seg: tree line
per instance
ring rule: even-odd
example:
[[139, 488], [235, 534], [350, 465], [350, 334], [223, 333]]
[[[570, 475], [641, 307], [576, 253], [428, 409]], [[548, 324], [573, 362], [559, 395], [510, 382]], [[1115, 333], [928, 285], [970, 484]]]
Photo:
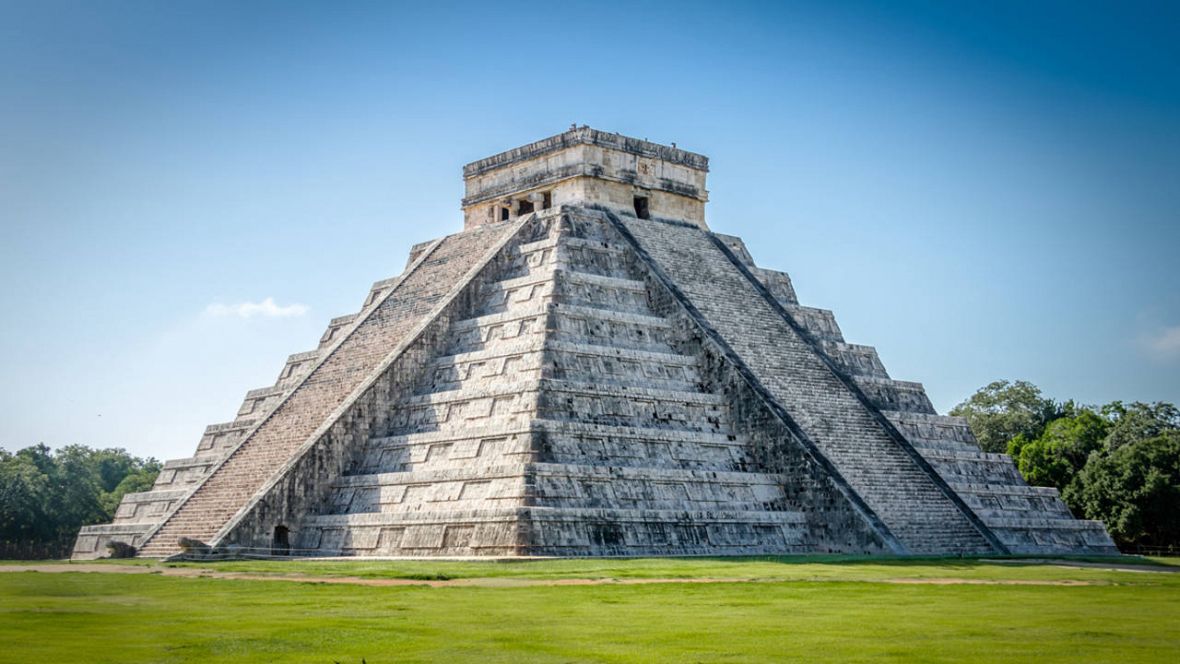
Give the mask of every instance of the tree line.
[[1044, 396], [1039, 388], [1026, 381], [996, 381], [984, 387], [949, 412], [966, 418], [984, 451], [1009, 453], [1025, 480], [1035, 486], [1056, 487], [1075, 517], [1102, 520], [1116, 543], [1125, 551], [1150, 550], [1180, 551], [1180, 412], [1174, 404], [1115, 401], [1101, 406], [1082, 405], [1072, 401], [1058, 402]]
[[0, 449], [0, 558], [58, 558], [68, 556], [78, 531], [82, 526], [111, 521], [124, 494], [149, 490], [162, 466], [156, 459], [133, 456], [122, 449], [93, 449], [83, 445], [71, 445], [52, 450], [42, 443], [13, 453]]

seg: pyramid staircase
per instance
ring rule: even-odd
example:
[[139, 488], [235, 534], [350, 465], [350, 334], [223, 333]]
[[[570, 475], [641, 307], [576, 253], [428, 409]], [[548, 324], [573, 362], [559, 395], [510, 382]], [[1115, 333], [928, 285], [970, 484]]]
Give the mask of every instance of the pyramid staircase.
[[321, 436], [326, 423], [334, 422], [337, 408], [365, 383], [394, 349], [411, 333], [476, 262], [487, 253], [488, 244], [510, 236], [513, 229], [498, 225], [448, 237], [424, 250], [404, 276], [354, 321], [343, 321], [339, 327], [350, 326], [345, 334], [321, 355], [312, 368], [277, 405], [245, 434], [241, 442], [212, 468], [200, 486], [181, 500], [164, 521], [146, 536], [139, 554], [146, 557], [166, 556], [178, 552], [182, 537], [205, 542], [215, 540], [221, 531], [289, 461], [295, 453]]
[[920, 383], [891, 379], [874, 347], [846, 343], [831, 311], [800, 306], [788, 275], [756, 266], [740, 237], [713, 234], [738, 264], [765, 288], [765, 293], [800, 327], [814, 349], [827, 357], [831, 368], [863, 393], [869, 408], [878, 410], [993, 535], [1008, 552], [1016, 554], [1069, 553], [1115, 554], [1119, 553], [1101, 522], [1074, 518], [1054, 487], [1029, 487], [1008, 455], [982, 451], [964, 418], [938, 415]]

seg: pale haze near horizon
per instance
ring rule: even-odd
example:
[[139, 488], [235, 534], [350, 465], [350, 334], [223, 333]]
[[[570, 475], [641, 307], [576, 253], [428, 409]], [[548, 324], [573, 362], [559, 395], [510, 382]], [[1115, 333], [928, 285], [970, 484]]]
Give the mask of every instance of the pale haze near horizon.
[[789, 272], [803, 304], [833, 309], [848, 341], [876, 346], [894, 378], [922, 381], [941, 413], [995, 378], [1028, 379], [1057, 399], [1180, 402], [1180, 22], [1169, 7], [1024, 3], [967, 8], [939, 3], [734, 5], [670, 4], [456, 5], [435, 9], [366, 4], [7, 3], [0, 3], [0, 252], [3, 364], [0, 374], [0, 447], [84, 443], [164, 458], [190, 456], [205, 424], [232, 420], [246, 390], [272, 384], [287, 355], [314, 348], [329, 318], [358, 310], [371, 282], [400, 273], [410, 245], [460, 230], [461, 164], [582, 124], [683, 147], [711, 157], [707, 219], [714, 231], [743, 236], [759, 264]]

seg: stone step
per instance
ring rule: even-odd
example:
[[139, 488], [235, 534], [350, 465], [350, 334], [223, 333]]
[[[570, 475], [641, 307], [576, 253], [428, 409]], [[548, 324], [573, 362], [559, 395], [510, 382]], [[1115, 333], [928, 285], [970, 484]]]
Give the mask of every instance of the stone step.
[[545, 334], [551, 303], [534, 303], [529, 306], [514, 308], [504, 312], [481, 315], [452, 323], [448, 332], [452, 336], [447, 354], [457, 354], [481, 350], [490, 344], [521, 341], [528, 337]]
[[575, 421], [536, 418], [526, 423], [507, 423], [503, 426], [486, 427], [475, 426], [453, 431], [413, 432], [372, 438], [371, 443], [376, 446], [400, 446], [437, 444], [503, 436], [540, 431], [552, 434], [618, 439], [626, 438], [666, 442], [691, 442], [704, 444], [745, 446], [747, 440], [745, 436], [732, 434], [631, 426], [614, 426]]
[[934, 446], [972, 451], [979, 451], [979, 447], [965, 419], [958, 417], [890, 410], [882, 410], [882, 414], [886, 416], [914, 446], [930, 447]]
[[600, 239], [590, 239], [562, 233], [563, 234], [554, 234], [545, 239], [520, 245], [519, 250], [521, 255], [529, 254], [555, 248], [559, 248], [571, 251], [579, 251], [583, 250], [599, 254], [608, 254], [622, 257], [626, 255], [625, 249], [617, 245], [606, 242]]
[[165, 461], [162, 467], [163, 470], [171, 470], [180, 471], [203, 467], [215, 462], [221, 458], [219, 456], [198, 456], [175, 459]]
[[538, 267], [521, 276], [513, 276], [486, 284], [482, 290], [486, 313], [496, 313], [508, 305], [541, 300], [560, 294], [565, 298], [583, 298], [591, 306], [627, 304], [639, 310], [646, 310], [646, 284], [638, 280], [602, 275], [573, 269], [569, 264], [556, 261]]
[[596, 285], [603, 288], [643, 292], [647, 291], [647, 285], [641, 281], [628, 278], [594, 274], [594, 272], [586, 272], [573, 268], [571, 264], [555, 261], [525, 275], [509, 277], [487, 283], [484, 288], [491, 290], [512, 291], [528, 287], [552, 283], [561, 280], [571, 283]]
[[554, 328], [548, 332], [552, 338], [595, 345], [606, 345], [614, 347], [669, 352], [670, 348], [665, 341], [670, 325], [666, 320], [657, 316], [607, 310], [568, 304], [540, 304], [499, 313], [487, 314], [455, 322], [449, 330], [456, 338], [452, 343], [450, 354], [480, 350], [483, 345], [499, 340], [515, 340], [529, 335], [546, 333], [547, 318], [552, 311]]
[[921, 451], [924, 457], [926, 452], [937, 453], [965, 453], [980, 452], [981, 448], [977, 444], [951, 440], [912, 439], [907, 436], [907, 439], [911, 440], [914, 448]]
[[927, 460], [949, 461], [965, 461], [992, 464], [1012, 465], [1012, 458], [1005, 454], [984, 452], [978, 447], [967, 449], [959, 447], [949, 448], [914, 446]]
[[529, 433], [535, 429], [530, 421], [496, 422], [491, 426], [477, 424], [459, 429], [444, 431], [409, 432], [392, 435], [375, 437], [370, 440], [370, 449], [390, 449], [404, 447], [413, 447], [476, 441], [491, 438], [500, 438]]
[[247, 394], [238, 410], [237, 418], [254, 417], [259, 417], [263, 416], [275, 407], [290, 390], [284, 387], [271, 386], [250, 390]]
[[1105, 530], [1101, 522], [1064, 517], [1051, 516], [1043, 517], [1026, 516], [1022, 517], [1004, 516], [989, 517], [989, 525], [1010, 530], [1048, 530], [1082, 532], [1097, 530], [1105, 534]]
[[359, 513], [312, 515], [305, 521], [308, 526], [328, 526], [345, 527], [403, 524], [453, 524], [457, 516], [475, 522], [518, 516], [524, 513], [535, 515], [543, 520], [558, 517], [575, 517], [581, 519], [604, 519], [615, 517], [622, 521], [670, 521], [681, 520], [685, 523], [702, 522], [725, 523], [785, 523], [803, 525], [808, 521], [806, 515], [793, 511], [741, 510], [665, 510], [594, 508], [562, 508], [531, 506], [527, 507], [480, 509], [457, 513], [446, 511], [424, 511], [408, 513], [363, 512]]
[[640, 427], [626, 427], [604, 426], [572, 421], [543, 420], [538, 422], [544, 432], [538, 456], [540, 460], [591, 465], [611, 465], [742, 471], [751, 463], [746, 438], [732, 434]]
[[505, 313], [513, 309], [537, 307], [552, 300], [556, 295], [556, 280], [557, 268], [552, 265], [547, 265], [521, 276], [513, 277], [483, 284], [479, 290], [479, 304], [476, 311], [481, 314]]
[[428, 379], [415, 389], [418, 395], [463, 389], [467, 386], [499, 381], [518, 382], [546, 378], [594, 380], [606, 384], [638, 386], [672, 390], [693, 391], [699, 382], [693, 358], [682, 355], [559, 341], [546, 342], [539, 334], [522, 339], [493, 344], [482, 350], [444, 356], [433, 361], [427, 369]]
[[208, 455], [171, 460], [165, 462], [153, 486], [154, 490], [165, 490], [179, 488], [188, 488], [204, 479], [221, 460], [225, 454], [212, 454]]
[[976, 512], [989, 526], [998, 526], [1008, 523], [1014, 519], [1035, 520], [1056, 519], [1065, 520], [1071, 522], [1075, 521], [1071, 513], [1063, 503], [1059, 503], [1059, 509], [1048, 509], [1040, 505], [1026, 509], [1016, 509], [1009, 505], [1005, 505], [1000, 508], [995, 508], [973, 505]]
[[545, 339], [540, 335], [532, 335], [524, 338], [493, 343], [480, 350], [443, 356], [438, 358], [425, 367], [423, 379], [415, 390], [415, 395], [422, 396], [433, 393], [446, 392], [475, 388], [497, 382], [521, 383], [526, 381], [535, 382], [542, 377], [542, 368], [545, 364], [542, 354]]
[[1033, 487], [1026, 485], [1000, 484], [975, 484], [952, 481], [951, 485], [982, 518], [985, 514], [992, 518], [1004, 518], [1008, 517], [1021, 518], [1072, 518], [1070, 511], [1061, 499], [1056, 489], [1045, 487]]
[[114, 514], [112, 524], [118, 524], [139, 523], [158, 524], [175, 504], [189, 493], [189, 489], [166, 489], [125, 494]]
[[743, 435], [726, 432], [677, 430], [660, 427], [625, 426], [606, 425], [580, 421], [543, 418], [537, 418], [533, 423], [534, 427], [551, 435], [561, 435], [608, 440], [629, 439], [672, 443], [676, 442], [743, 447], [748, 444], [748, 438]]
[[[369, 513], [314, 517], [302, 530], [298, 543], [305, 551], [351, 555], [647, 555], [672, 552], [679, 555], [760, 554], [805, 551], [808, 527], [804, 515], [795, 512], [644, 510], [529, 507], [522, 509], [478, 510], [467, 512], [423, 512], [399, 514]], [[521, 538], [522, 528], [534, 534], [535, 544], [526, 546]]]
[[601, 356], [637, 361], [663, 364], [695, 369], [697, 360], [691, 356], [672, 352], [652, 351], [621, 347], [614, 347], [597, 344], [590, 344], [535, 337], [527, 337], [510, 341], [506, 341], [494, 347], [439, 356], [430, 362], [430, 367], [437, 368], [484, 361], [529, 353], [549, 352]]
[[828, 340], [821, 340], [820, 344], [829, 357], [847, 373], [852, 376], [869, 376], [888, 379], [889, 376], [875, 348], [871, 346]]
[[542, 379], [511, 382], [500, 381], [472, 384], [463, 388], [412, 396], [398, 404], [399, 408], [411, 409], [429, 406], [439, 406], [451, 403], [471, 403], [471, 410], [487, 410], [481, 416], [488, 416], [497, 413], [492, 401], [498, 399], [507, 401], [528, 394], [565, 395], [621, 400], [644, 403], [688, 403], [694, 405], [721, 407], [728, 405], [725, 397], [691, 390], [680, 390], [598, 383], [588, 381], [553, 379]]
[[546, 345], [545, 357], [548, 365], [545, 376], [569, 380], [595, 381], [601, 384], [651, 388], [672, 391], [699, 391], [701, 382], [695, 359], [686, 355], [554, 340]]
[[832, 311], [825, 309], [800, 305], [783, 304], [782, 306], [794, 317], [795, 321], [799, 324], [818, 340], [832, 342], [840, 342], [844, 341], [842, 334]]
[[957, 449], [927, 448], [916, 448], [929, 461], [948, 483], [965, 482], [981, 484], [1024, 486], [1026, 483], [1011, 459], [1007, 455]]
[[670, 343], [671, 325], [665, 319], [647, 314], [607, 310], [561, 303], [555, 306], [550, 337], [555, 340], [590, 345], [597, 345], [661, 353], [673, 353]]
[[557, 475], [598, 479], [640, 480], [653, 482], [672, 481], [713, 481], [724, 484], [737, 483], [751, 483], [774, 485], [781, 483], [782, 478], [775, 474], [764, 473], [612, 466], [565, 463], [525, 462], [526, 463], [493, 465], [476, 468], [469, 467], [438, 470], [421, 470], [410, 472], [393, 472], [342, 476], [333, 483], [334, 487], [353, 487], [483, 480], [528, 475]]
[[503, 278], [510, 278], [522, 276], [546, 266], [559, 265], [584, 272], [609, 276], [626, 277], [628, 264], [626, 253], [618, 247], [608, 246], [599, 241], [573, 237], [567, 234], [558, 234], [537, 242], [522, 244], [519, 249], [519, 254], [506, 271]]
[[746, 437], [739, 435], [676, 429], [602, 425], [583, 422], [538, 419], [501, 422], [494, 426], [463, 427], [448, 431], [432, 431], [377, 438], [371, 440], [364, 461], [358, 466], [362, 472], [392, 471], [460, 466], [482, 466], [506, 462], [546, 461], [601, 465], [617, 465], [715, 470], [744, 470], [749, 462]]
[[362, 311], [369, 309], [378, 303], [393, 289], [397, 286], [401, 279], [402, 274], [377, 281], [372, 284], [362, 306]]
[[318, 358], [322, 351], [319, 349], [289, 355], [276, 382], [276, 387], [291, 388], [308, 372]]
[[[785, 306], [790, 305], [798, 305], [798, 300], [790, 278], [787, 273], [755, 266], [752, 262], [747, 264], [751, 271], [766, 287], [779, 302]], [[747, 253], [743, 246], [740, 253]]]
[[558, 260], [576, 271], [620, 278], [630, 278], [634, 264], [625, 248], [599, 241], [564, 236], [565, 238], [558, 251]]
[[725, 397], [697, 392], [597, 384], [570, 380], [542, 379], [515, 383], [498, 383], [410, 397], [400, 403], [392, 419], [392, 426], [404, 433], [483, 424], [480, 420], [491, 418], [529, 418], [535, 414], [550, 418], [595, 421], [605, 424], [652, 426], [662, 424], [669, 427], [679, 424], [686, 428], [718, 428], [727, 408]]
[[106, 544], [112, 541], [118, 541], [138, 547], [141, 543], [143, 538], [155, 524], [149, 523], [128, 523], [124, 524], [106, 524], [83, 526], [80, 530], [71, 556], [71, 560], [90, 560], [107, 556]]
[[[939, 476], [912, 456], [907, 443], [878, 422], [876, 408], [866, 405], [829, 366], [826, 354], [814, 339], [844, 341], [830, 311], [781, 304], [768, 297], [706, 230], [624, 217], [612, 220], [644, 250], [644, 257], [675, 285], [677, 292], [692, 308], [690, 312], [726, 340], [728, 352], [758, 381], [758, 388], [788, 415], [810, 443], [836, 467], [852, 489], [910, 551], [969, 550], [984, 552], [995, 549], [976, 526], [969, 509], [944, 487]], [[800, 334], [795, 326], [805, 328], [810, 334]]]
[[1038, 496], [1056, 498], [1060, 495], [1057, 489], [1052, 487], [1031, 486], [1026, 484], [1021, 485], [976, 483], [958, 481], [948, 483], [959, 494], [976, 494], [1023, 496]]
[[150, 551], [175, 549], [178, 534], [183, 533], [207, 542], [240, 510], [342, 404], [379, 367], [390, 352], [434, 310], [438, 301], [452, 293], [456, 283], [515, 226], [499, 225], [447, 237], [408, 271], [390, 294], [356, 320], [335, 319], [332, 329], [343, 330], [341, 337], [322, 340], [332, 348], [294, 389], [284, 406], [265, 419], [162, 524], [147, 543]]
[[339, 341], [339, 339], [343, 337], [356, 321], [362, 313], [358, 312], [337, 317], [330, 320], [327, 329], [321, 338], [317, 349], [322, 352]]
[[936, 412], [921, 383], [870, 376], [859, 375], [852, 377], [853, 381], [878, 409], [882, 410], [901, 411], [934, 415]]
[[650, 468], [605, 467], [568, 464], [531, 463], [487, 467], [349, 476], [336, 482], [331, 506], [336, 512], [409, 511], [425, 509], [478, 509], [505, 502], [543, 506], [658, 509], [780, 509], [784, 502], [781, 477], [766, 474]]
[[228, 422], [208, 425], [205, 430], [198, 444], [197, 455], [208, 455], [215, 454], [220, 456], [236, 447], [242, 438], [257, 422], [257, 418], [241, 418]]

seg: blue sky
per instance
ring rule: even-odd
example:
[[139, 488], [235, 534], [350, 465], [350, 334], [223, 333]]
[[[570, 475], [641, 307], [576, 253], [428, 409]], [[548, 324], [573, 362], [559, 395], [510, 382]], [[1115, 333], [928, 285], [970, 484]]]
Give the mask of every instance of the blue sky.
[[894, 377], [922, 381], [942, 412], [994, 378], [1028, 378], [1055, 398], [1180, 401], [1180, 16], [1172, 3], [557, 3], [520, 4], [0, 2], [0, 344], [0, 445], [10, 450], [34, 443], [118, 446], [163, 458], [191, 455], [204, 424], [232, 420], [245, 390], [272, 384], [287, 354], [313, 348], [328, 318], [357, 310], [371, 282], [401, 272], [409, 245], [460, 229], [461, 164], [584, 123], [705, 153], [711, 157], [709, 222], [714, 230], [743, 236], [760, 264], [790, 272], [803, 303], [833, 309], [849, 341], [876, 345]]

